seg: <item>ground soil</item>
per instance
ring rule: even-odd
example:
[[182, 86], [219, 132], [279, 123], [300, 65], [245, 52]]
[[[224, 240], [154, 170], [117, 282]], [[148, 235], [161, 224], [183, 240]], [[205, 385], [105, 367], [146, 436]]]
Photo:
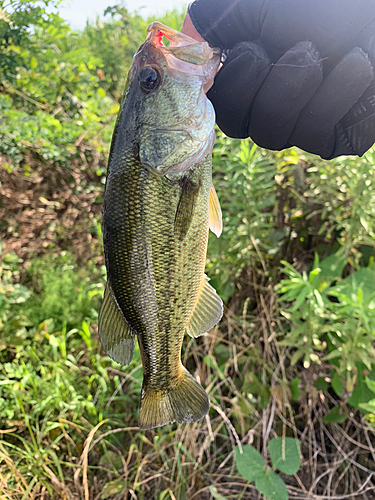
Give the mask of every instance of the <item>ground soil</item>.
[[101, 218], [101, 207], [104, 190], [104, 185], [99, 177], [88, 168], [83, 168], [78, 163], [66, 168], [58, 166], [41, 164], [32, 168], [31, 174], [21, 166], [11, 169], [5, 166], [5, 159], [0, 157], [0, 239], [3, 245], [3, 253], [14, 252], [26, 262], [31, 257], [39, 256], [54, 249], [58, 251], [69, 250], [77, 260], [91, 256], [95, 257], [99, 265], [104, 263], [98, 229]]

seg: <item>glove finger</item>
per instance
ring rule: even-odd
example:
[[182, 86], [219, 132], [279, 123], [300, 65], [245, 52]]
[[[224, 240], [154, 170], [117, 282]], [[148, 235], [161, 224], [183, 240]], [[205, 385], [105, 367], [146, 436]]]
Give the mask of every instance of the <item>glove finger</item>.
[[[375, 78], [370, 85], [365, 91], [359, 99], [336, 126], [336, 138], [335, 149], [330, 159], [344, 154], [355, 154], [361, 156], [374, 144], [375, 140]], [[374, 68], [375, 62], [375, 37], [371, 37], [369, 41], [363, 48], [368, 55], [372, 65]]]
[[188, 10], [192, 23], [203, 38], [213, 47], [219, 47], [223, 49], [234, 48], [238, 42], [257, 40], [260, 36], [265, 0], [237, 0], [233, 1], [223, 0], [197, 0], [189, 4]]
[[337, 125], [335, 131], [335, 147], [333, 152], [328, 159], [331, 159], [341, 155], [356, 155], [361, 156], [375, 143], [375, 82], [373, 82], [366, 90], [362, 96]]
[[269, 72], [271, 64], [264, 49], [255, 43], [243, 42], [235, 47], [229, 54], [221, 69], [216, 76], [214, 84], [207, 95], [213, 104], [216, 114], [216, 121], [219, 127], [227, 136], [237, 138], [244, 138], [248, 137], [248, 124], [251, 106], [255, 95]]
[[300, 112], [316, 91], [323, 80], [322, 67], [319, 55], [313, 44], [307, 41], [298, 43], [284, 54], [273, 67], [255, 98], [251, 113], [249, 125], [249, 134], [253, 141], [264, 148], [280, 150], [289, 146], [289, 138], [295, 126]]
[[302, 111], [290, 139], [290, 143], [307, 151], [318, 154], [323, 158], [330, 158], [335, 151], [336, 137], [335, 126], [352, 107], [370, 84], [374, 76], [373, 69], [368, 57], [360, 48], [356, 47], [346, 55], [328, 75], [312, 98]]

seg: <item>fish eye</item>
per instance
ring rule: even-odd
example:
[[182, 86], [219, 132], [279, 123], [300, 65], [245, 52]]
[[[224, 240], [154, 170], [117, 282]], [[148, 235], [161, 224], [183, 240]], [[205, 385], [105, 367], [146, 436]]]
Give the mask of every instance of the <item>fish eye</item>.
[[145, 66], [142, 70], [139, 75], [139, 82], [142, 89], [147, 92], [154, 90], [159, 86], [161, 79], [160, 73], [154, 68], [150, 66]]

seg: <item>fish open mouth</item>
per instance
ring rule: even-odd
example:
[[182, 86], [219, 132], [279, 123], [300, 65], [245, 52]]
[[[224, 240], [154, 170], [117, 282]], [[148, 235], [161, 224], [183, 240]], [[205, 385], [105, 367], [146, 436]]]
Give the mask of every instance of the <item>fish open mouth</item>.
[[[220, 49], [210, 47], [207, 42], [199, 42], [188, 36], [164, 25], [159, 22], [154, 22], [147, 27], [147, 39], [157, 46], [161, 48], [162, 51], [168, 53], [181, 60], [196, 65], [202, 65], [207, 64], [211, 59], [217, 65], [216, 56], [220, 57]], [[169, 45], [167, 47], [163, 42], [163, 36], [169, 41]]]

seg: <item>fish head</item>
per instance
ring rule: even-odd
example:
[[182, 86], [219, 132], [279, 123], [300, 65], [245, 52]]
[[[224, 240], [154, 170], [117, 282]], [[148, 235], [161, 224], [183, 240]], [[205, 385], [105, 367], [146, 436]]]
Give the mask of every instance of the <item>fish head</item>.
[[[220, 50], [209, 46], [206, 42], [199, 42], [158, 22], [148, 25], [146, 40], [134, 57], [130, 73], [133, 106], [136, 107], [135, 119], [136, 125], [135, 139], [138, 145], [138, 155], [142, 165], [160, 175], [184, 172], [211, 152], [215, 136], [214, 131], [215, 116], [212, 104], [206, 97], [205, 92], [212, 84], [220, 62]], [[162, 43], [165, 39], [169, 43]]]

